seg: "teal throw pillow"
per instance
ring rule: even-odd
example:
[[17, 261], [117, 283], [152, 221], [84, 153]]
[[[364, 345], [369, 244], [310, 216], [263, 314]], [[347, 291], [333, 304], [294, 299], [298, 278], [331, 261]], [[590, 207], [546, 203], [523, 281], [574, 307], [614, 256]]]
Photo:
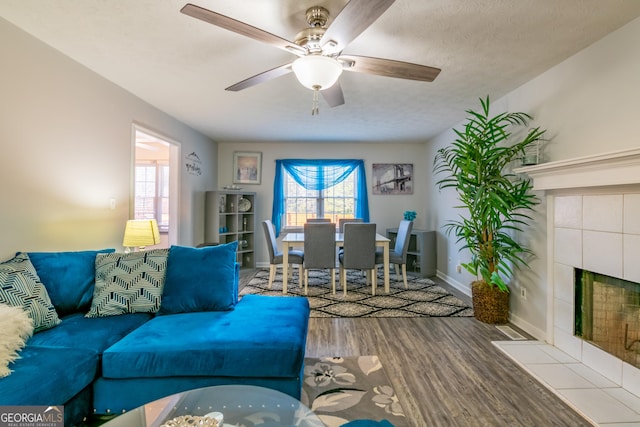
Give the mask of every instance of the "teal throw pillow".
[[96, 251], [56, 252], [29, 252], [28, 255], [41, 281], [46, 288], [50, 298], [59, 315], [63, 316], [78, 312], [85, 313], [90, 308], [95, 284], [95, 265], [96, 255], [102, 253], [113, 253], [115, 249], [105, 249]]
[[209, 311], [222, 311], [234, 309], [238, 296], [238, 266], [236, 262], [237, 241], [225, 244], [198, 248], [178, 246], [171, 246], [169, 252], [165, 285], [159, 314], [169, 314], [186, 312]]
[[0, 303], [23, 308], [33, 320], [35, 332], [47, 329], [57, 325], [61, 322], [51, 301], [48, 294], [27, 254], [19, 253], [13, 258], [0, 264]]
[[167, 262], [168, 249], [155, 249], [151, 250], [129, 253], [120, 253], [98, 254], [95, 261], [95, 288], [90, 310], [84, 317], [101, 317], [132, 313], [155, 313], [159, 309], [164, 285]]

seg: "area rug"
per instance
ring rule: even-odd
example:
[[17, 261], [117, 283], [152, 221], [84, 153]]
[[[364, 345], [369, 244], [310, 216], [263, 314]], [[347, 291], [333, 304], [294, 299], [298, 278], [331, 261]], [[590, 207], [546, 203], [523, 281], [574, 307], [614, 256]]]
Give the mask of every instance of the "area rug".
[[[308, 297], [311, 309], [310, 317], [347, 317], [351, 318], [366, 317], [473, 317], [473, 310], [468, 305], [428, 278], [408, 277], [408, 289], [404, 288], [403, 282], [394, 280], [395, 274], [390, 275], [390, 293], [385, 295], [382, 274], [378, 279], [377, 295], [371, 296], [371, 287], [359, 271], [347, 271], [347, 294], [345, 298], [339, 284], [338, 276], [336, 270], [336, 294], [332, 295], [329, 272], [320, 270], [311, 270], [309, 274]], [[268, 287], [268, 270], [258, 270], [241, 291], [240, 295], [254, 294], [267, 295], [282, 295], [282, 274], [276, 274], [271, 290]], [[288, 295], [297, 296], [304, 296], [304, 288], [299, 288], [297, 270], [288, 282]]]
[[313, 411], [327, 427], [338, 427], [349, 421], [360, 419], [380, 420], [385, 419], [392, 423], [395, 427], [407, 427], [408, 425], [402, 406], [377, 356], [359, 356], [349, 357], [306, 358], [305, 363], [303, 387], [301, 401]]

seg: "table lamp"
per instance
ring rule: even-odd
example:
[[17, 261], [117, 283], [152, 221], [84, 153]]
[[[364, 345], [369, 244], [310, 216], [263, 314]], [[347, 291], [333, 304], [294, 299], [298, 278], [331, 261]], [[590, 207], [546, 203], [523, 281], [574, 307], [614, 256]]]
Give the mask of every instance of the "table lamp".
[[160, 235], [156, 219], [136, 219], [127, 221], [124, 235], [123, 244], [124, 248], [139, 247], [139, 250], [143, 251], [146, 246], [160, 244]]

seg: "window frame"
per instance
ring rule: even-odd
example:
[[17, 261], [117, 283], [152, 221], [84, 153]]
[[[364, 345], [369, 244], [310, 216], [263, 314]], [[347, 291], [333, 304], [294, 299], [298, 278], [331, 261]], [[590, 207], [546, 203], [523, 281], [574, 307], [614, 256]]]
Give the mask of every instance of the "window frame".
[[[288, 218], [292, 215], [299, 216], [306, 213], [293, 212], [291, 213], [286, 209], [290, 204], [290, 199], [300, 199], [315, 200], [316, 209], [315, 213], [307, 213], [305, 220], [311, 218], [327, 218], [326, 207], [327, 200], [349, 200], [350, 203], [344, 202], [343, 206], [351, 205], [352, 209], [351, 216], [345, 212], [341, 214], [335, 212], [329, 214], [331, 220], [337, 225], [340, 218], [351, 218], [355, 217], [355, 207], [358, 201], [358, 171], [354, 169], [346, 179], [326, 189], [312, 190], [306, 189], [296, 182], [288, 171], [284, 171], [283, 189], [285, 211], [283, 213], [282, 230], [293, 232], [301, 230], [303, 226], [304, 222], [296, 221], [294, 225], [289, 224]], [[349, 196], [326, 196], [329, 189], [339, 185], [344, 185], [351, 184], [353, 188], [353, 193]], [[309, 193], [317, 192], [317, 194], [310, 196], [290, 196], [290, 185], [295, 185], [304, 192]], [[309, 168], [313, 168], [318, 166], [310, 165]]]
[[[170, 179], [165, 179], [167, 174], [171, 173], [169, 161], [159, 160], [137, 160], [135, 166], [134, 184], [136, 188], [135, 194], [135, 198], [145, 200], [150, 199], [153, 207], [153, 211], [151, 215], [147, 213], [137, 211], [139, 205], [147, 205], [136, 200], [134, 216], [135, 219], [156, 219], [158, 224], [159, 231], [166, 234], [169, 230], [169, 224], [170, 208], [169, 204], [170, 192]], [[154, 189], [154, 196], [148, 196], [139, 195], [137, 189], [139, 183], [143, 183], [147, 184], [152, 182], [147, 180], [140, 180], [138, 176], [138, 167], [153, 168], [154, 172], [154, 179], [153, 183]], [[167, 200], [166, 207], [166, 213], [163, 207], [163, 201]], [[163, 211], [167, 217], [167, 221], [163, 221]]]

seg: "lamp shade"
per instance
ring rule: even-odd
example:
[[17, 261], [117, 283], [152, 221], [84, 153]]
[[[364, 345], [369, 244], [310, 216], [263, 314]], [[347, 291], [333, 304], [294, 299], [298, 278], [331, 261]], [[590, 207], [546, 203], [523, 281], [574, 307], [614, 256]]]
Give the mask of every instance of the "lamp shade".
[[136, 220], [127, 220], [123, 242], [123, 247], [143, 247], [160, 243], [160, 235], [156, 219], [140, 219]]
[[339, 61], [333, 58], [321, 55], [313, 54], [311, 55], [303, 56], [295, 60], [292, 64], [292, 68], [299, 82], [304, 86], [310, 89], [317, 90], [323, 90], [328, 88], [335, 84], [342, 72], [343, 68]]

